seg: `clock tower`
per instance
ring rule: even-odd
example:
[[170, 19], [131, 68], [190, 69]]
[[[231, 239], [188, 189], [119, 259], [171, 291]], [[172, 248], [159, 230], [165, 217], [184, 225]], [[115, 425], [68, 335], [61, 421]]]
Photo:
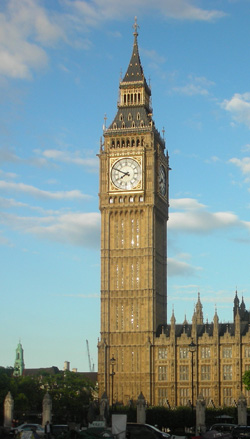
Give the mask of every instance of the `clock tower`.
[[167, 297], [167, 229], [166, 225], [168, 217], [168, 172], [169, 168], [168, 155], [165, 151], [165, 142], [157, 130], [152, 117], [151, 98], [151, 91], [144, 76], [138, 49], [138, 27], [135, 20], [134, 29], [134, 39], [132, 55], [125, 75], [119, 86], [120, 94], [117, 113], [111, 125], [105, 129], [99, 155], [100, 163], [100, 181], [99, 204], [101, 215], [101, 334], [98, 346], [98, 378], [100, 397], [106, 391], [111, 405], [117, 401], [127, 404], [131, 400], [136, 400], [141, 392], [150, 405], [153, 397], [154, 365], [153, 347], [157, 326], [166, 323]]

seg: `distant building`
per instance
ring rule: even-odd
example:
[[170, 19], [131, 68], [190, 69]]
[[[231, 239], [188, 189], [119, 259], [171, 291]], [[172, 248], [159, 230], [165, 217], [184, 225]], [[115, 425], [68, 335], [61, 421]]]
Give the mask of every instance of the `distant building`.
[[24, 354], [21, 342], [19, 342], [16, 349], [16, 356], [14, 365], [14, 369], [13, 376], [21, 376], [23, 375], [24, 367], [25, 367], [24, 362]]

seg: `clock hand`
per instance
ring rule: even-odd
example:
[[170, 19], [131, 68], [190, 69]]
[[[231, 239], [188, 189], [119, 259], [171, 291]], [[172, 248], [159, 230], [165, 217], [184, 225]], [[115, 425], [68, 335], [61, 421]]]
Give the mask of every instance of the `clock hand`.
[[[128, 177], [130, 175], [128, 171], [126, 172], [123, 171], [119, 169], [115, 168], [112, 169], [114, 169], [123, 174], [125, 174], [123, 176], [127, 175]], [[121, 178], [123, 178], [122, 176]]]
[[129, 172], [123, 173], [124, 175], [121, 176], [121, 180], [124, 176], [128, 175], [126, 176], [130, 176]]

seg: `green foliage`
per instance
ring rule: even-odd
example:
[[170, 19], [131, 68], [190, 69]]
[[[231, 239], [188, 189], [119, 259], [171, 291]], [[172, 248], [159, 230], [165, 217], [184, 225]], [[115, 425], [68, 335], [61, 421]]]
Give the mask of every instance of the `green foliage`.
[[246, 390], [250, 390], [250, 370], [247, 370], [243, 375], [242, 380], [245, 386], [246, 386]]
[[86, 415], [89, 404], [92, 399], [92, 394], [95, 389], [92, 383], [84, 378], [81, 374], [67, 371], [58, 373], [53, 375], [43, 371], [38, 371], [37, 375], [29, 376], [13, 377], [13, 369], [6, 369], [0, 366], [0, 409], [3, 414], [4, 400], [9, 390], [14, 400], [14, 417], [22, 420], [24, 413], [26, 419], [32, 415], [41, 415], [42, 411], [42, 403], [45, 393], [48, 391], [52, 399], [53, 422], [64, 423], [69, 421], [82, 422]]

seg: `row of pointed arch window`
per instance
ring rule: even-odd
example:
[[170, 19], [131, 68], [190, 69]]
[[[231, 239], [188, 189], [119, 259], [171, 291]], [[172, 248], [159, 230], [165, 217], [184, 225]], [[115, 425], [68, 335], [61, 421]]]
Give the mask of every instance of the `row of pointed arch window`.
[[135, 147], [139, 147], [144, 145], [144, 139], [143, 137], [134, 139], [136, 138], [129, 139], [131, 138], [123, 139], [112, 139], [111, 142], [111, 148], [116, 148]]
[[141, 103], [141, 93], [139, 92], [137, 93], [127, 93], [123, 94], [123, 103], [124, 105], [128, 105], [132, 104], [133, 105], [137, 105]]

